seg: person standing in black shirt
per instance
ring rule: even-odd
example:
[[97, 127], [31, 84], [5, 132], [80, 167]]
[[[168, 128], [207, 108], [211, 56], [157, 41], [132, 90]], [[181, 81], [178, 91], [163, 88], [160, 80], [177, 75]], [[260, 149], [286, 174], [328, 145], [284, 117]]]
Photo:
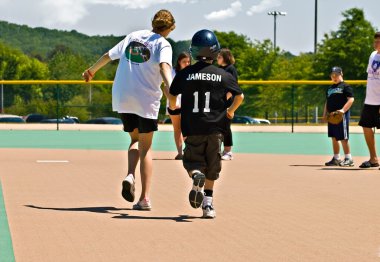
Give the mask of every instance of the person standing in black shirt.
[[[229, 49], [225, 48], [222, 48], [219, 53], [217, 57], [217, 62], [220, 68], [224, 69], [224, 70], [232, 75], [236, 80], [237, 82], [238, 78], [238, 74], [236, 69], [234, 65], [235, 61], [234, 57]], [[227, 131], [224, 137], [224, 142], [223, 140], [224, 147], [222, 155], [222, 160], [232, 160], [233, 158], [232, 152], [233, 140], [231, 128], [231, 120], [230, 122]], [[227, 103], [227, 107], [231, 104], [234, 98], [233, 96], [232, 96], [228, 98]]]
[[[325, 163], [326, 166], [353, 166], [354, 164], [350, 151], [349, 138], [349, 128], [350, 112], [349, 110], [354, 101], [354, 97], [352, 88], [344, 82], [342, 69], [339, 67], [333, 67], [330, 76], [334, 84], [329, 87], [326, 92], [326, 102], [323, 115], [324, 120], [327, 120], [327, 115], [333, 112], [338, 111], [344, 114], [343, 121], [336, 125], [328, 123], [328, 137], [332, 137], [332, 141], [334, 156], [329, 162]], [[338, 141], [342, 141], [341, 142], [345, 155], [344, 161], [340, 160], [340, 147]]]
[[[200, 30], [193, 36], [190, 49], [190, 54], [198, 62], [182, 70], [177, 73], [170, 87], [170, 108], [175, 110], [176, 96], [181, 94], [181, 123], [182, 133], [185, 138], [185, 146], [183, 158], [183, 164], [193, 181], [193, 187], [189, 194], [190, 205], [194, 208], [198, 208], [202, 206], [204, 218], [214, 218], [216, 215], [213, 205], [213, 195], [214, 181], [218, 179], [221, 168], [221, 144], [228, 125], [228, 119], [232, 119], [235, 111], [241, 103], [244, 97], [241, 90], [233, 76], [222, 69], [212, 65], [220, 49], [219, 43], [214, 33], [208, 30]], [[236, 97], [230, 107], [226, 109], [227, 95]]]

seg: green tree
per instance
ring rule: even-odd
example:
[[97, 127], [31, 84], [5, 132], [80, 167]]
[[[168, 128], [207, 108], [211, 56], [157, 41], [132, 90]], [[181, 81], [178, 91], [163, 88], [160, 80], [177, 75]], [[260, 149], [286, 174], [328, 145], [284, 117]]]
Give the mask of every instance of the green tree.
[[344, 19], [340, 24], [339, 29], [328, 34], [325, 34], [321, 44], [318, 45], [318, 49], [315, 66], [316, 68], [316, 73], [315, 77], [322, 79], [328, 79], [330, 68], [334, 66], [342, 66], [344, 73], [346, 79], [366, 79], [366, 67], [368, 62], [368, 58], [373, 49], [373, 37], [375, 30], [371, 23], [365, 19], [363, 9], [353, 8], [342, 12]]
[[[354, 80], [366, 79], [367, 75], [366, 70], [370, 53], [373, 51], [373, 38], [375, 31], [375, 29], [370, 22], [366, 20], [362, 9], [354, 8], [342, 12], [344, 18], [341, 22], [338, 30], [325, 34], [321, 44], [318, 45], [318, 50], [315, 63], [315, 79], [329, 79], [329, 74], [332, 66], [339, 66], [343, 68], [344, 76], [345, 80]], [[362, 86], [354, 86], [355, 102], [351, 110], [353, 115], [359, 115], [365, 95], [365, 88]]]

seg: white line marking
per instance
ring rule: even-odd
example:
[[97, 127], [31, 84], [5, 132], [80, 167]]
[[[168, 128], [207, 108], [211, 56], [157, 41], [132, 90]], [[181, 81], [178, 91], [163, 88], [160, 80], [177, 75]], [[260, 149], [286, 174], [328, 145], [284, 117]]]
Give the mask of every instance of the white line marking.
[[36, 160], [37, 163], [69, 163], [69, 161], [67, 160]]

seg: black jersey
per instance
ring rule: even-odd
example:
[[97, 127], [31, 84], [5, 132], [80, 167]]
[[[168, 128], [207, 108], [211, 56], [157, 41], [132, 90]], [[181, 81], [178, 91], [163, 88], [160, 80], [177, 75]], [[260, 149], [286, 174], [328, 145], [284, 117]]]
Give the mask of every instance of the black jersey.
[[182, 93], [181, 100], [181, 128], [184, 136], [197, 135], [208, 135], [217, 132], [225, 133], [227, 128], [228, 120], [226, 116], [226, 95], [228, 91], [235, 95], [242, 94], [242, 91], [231, 74], [226, 72], [222, 69], [210, 64], [203, 62], [198, 62], [195, 64], [187, 67], [177, 73], [170, 88], [170, 94], [176, 96]]
[[237, 81], [238, 79], [238, 74], [236, 68], [235, 69], [234, 65], [230, 64], [230, 65], [225, 66], [221, 66], [219, 67], [223, 69], [227, 72], [228, 72], [233, 75], [233, 76]]
[[334, 111], [342, 109], [346, 103], [348, 98], [350, 97], [354, 97], [352, 88], [348, 84], [343, 81], [337, 84], [334, 84], [329, 87], [326, 91], [327, 107], [327, 111], [330, 112], [334, 112]]

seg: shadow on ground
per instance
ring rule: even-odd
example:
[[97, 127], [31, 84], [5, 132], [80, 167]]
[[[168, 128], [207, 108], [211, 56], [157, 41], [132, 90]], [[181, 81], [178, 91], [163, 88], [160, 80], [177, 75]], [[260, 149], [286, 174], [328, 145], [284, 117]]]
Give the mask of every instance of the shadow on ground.
[[129, 208], [118, 208], [109, 206], [91, 207], [66, 208], [47, 207], [43, 207], [32, 205], [25, 205], [23, 206], [36, 209], [47, 210], [61, 211], [72, 212], [85, 212], [98, 213], [102, 213], [115, 214], [112, 218], [119, 219], [125, 219], [148, 220], [171, 220], [177, 222], [193, 222], [190, 220], [198, 219], [201, 217], [187, 216], [189, 215], [167, 216], [144, 216], [132, 215], [123, 213], [113, 212], [111, 211], [134, 211], [140, 213], [149, 213], [149, 211], [134, 210]]

